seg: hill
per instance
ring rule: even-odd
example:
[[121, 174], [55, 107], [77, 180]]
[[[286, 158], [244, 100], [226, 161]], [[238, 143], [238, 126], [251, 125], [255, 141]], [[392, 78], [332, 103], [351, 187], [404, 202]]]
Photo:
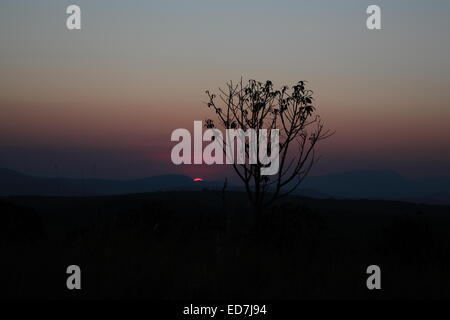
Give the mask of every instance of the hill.
[[[353, 171], [348, 172], [307, 177], [296, 192], [297, 195], [320, 199], [334, 198], [349, 199], [374, 199], [397, 200], [420, 203], [435, 204], [450, 204], [450, 180], [445, 178], [434, 178], [411, 180], [391, 171]], [[32, 195], [55, 196], [87, 196], [123, 194], [175, 190], [200, 190], [205, 189], [218, 190], [223, 188], [223, 181], [210, 181], [194, 182], [192, 178], [184, 175], [161, 175], [139, 179], [123, 180], [51, 178], [36, 177], [6, 169], [0, 169], [0, 195]], [[242, 191], [245, 189], [239, 184], [228, 183], [227, 191]]]
[[[110, 196], [80, 197], [0, 197], [0, 247], [2, 254], [1, 271], [8, 276], [2, 280], [3, 293], [10, 297], [85, 299], [111, 298], [190, 299], [328, 299], [363, 298], [368, 299], [391, 298], [450, 298], [449, 251], [450, 207], [414, 204], [396, 201], [311, 199], [293, 196], [266, 211], [257, 225], [247, 205], [245, 194], [240, 192], [228, 192], [223, 203], [218, 190], [172, 191]], [[83, 290], [76, 292], [65, 290], [65, 268], [72, 264], [80, 265], [83, 276]], [[378, 264], [382, 271], [382, 292], [369, 292], [365, 286], [367, 265]]]

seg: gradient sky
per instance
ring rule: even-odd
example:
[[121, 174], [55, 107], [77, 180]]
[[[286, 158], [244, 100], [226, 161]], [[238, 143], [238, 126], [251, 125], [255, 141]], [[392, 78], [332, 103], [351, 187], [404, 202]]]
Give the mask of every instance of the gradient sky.
[[[229, 80], [247, 79], [272, 80], [276, 85], [291, 84], [299, 80], [307, 80], [314, 91], [319, 112], [329, 128], [337, 132], [319, 148], [323, 158], [315, 169], [315, 174], [362, 169], [391, 169], [409, 177], [450, 175], [450, 2], [446, 0], [346, 1], [250, 0], [242, 1], [99, 1], [2, 0], [0, 4], [0, 166], [40, 175], [56, 175], [56, 165], [60, 176], [91, 176], [124, 178], [176, 172], [215, 178], [221, 175], [221, 168], [177, 167], [170, 164], [170, 133], [177, 128], [184, 127], [192, 130], [193, 121], [205, 119], [210, 115], [203, 103], [206, 89], [215, 90]], [[366, 7], [377, 3], [382, 9], [382, 31], [370, 31], [365, 28]], [[66, 30], [66, 6], [77, 3], [82, 9], [82, 31]]]

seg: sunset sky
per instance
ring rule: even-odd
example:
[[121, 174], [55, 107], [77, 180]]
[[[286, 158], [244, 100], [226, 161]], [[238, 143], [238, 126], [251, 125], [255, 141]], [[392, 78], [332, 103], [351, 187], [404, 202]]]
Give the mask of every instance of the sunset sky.
[[[257, 0], [199, 1], [99, 1], [32, 1], [2, 0], [0, 4], [0, 166], [38, 175], [54, 176], [57, 165], [59, 175], [71, 177], [90, 176], [114, 178], [132, 178], [167, 173], [179, 173], [216, 179], [224, 175], [223, 168], [177, 167], [170, 163], [170, 133], [177, 128], [193, 129], [193, 120], [203, 120], [212, 115], [204, 105], [206, 88], [215, 91], [229, 80], [247, 79], [272, 80], [276, 86], [307, 80], [316, 97], [316, 105], [327, 126], [337, 133], [320, 147], [321, 160], [313, 174], [364, 169], [391, 169], [409, 177], [450, 175], [450, 0], [342, 1]], [[366, 29], [366, 7], [375, 3], [382, 8], [382, 30], [370, 31]], [[66, 6], [78, 4], [82, 11], [82, 31], [66, 30]]]

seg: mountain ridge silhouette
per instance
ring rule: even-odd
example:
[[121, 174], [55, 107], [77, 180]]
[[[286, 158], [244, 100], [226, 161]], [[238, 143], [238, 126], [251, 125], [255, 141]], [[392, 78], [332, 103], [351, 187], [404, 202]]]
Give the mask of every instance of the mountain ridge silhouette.
[[[394, 171], [388, 170], [360, 170], [307, 177], [295, 194], [312, 198], [324, 199], [328, 198], [400, 200], [410, 202], [434, 204], [450, 204], [450, 179], [442, 178], [431, 178], [412, 180], [404, 177]], [[176, 174], [167, 174], [128, 180], [89, 178], [84, 179], [68, 178], [50, 178], [33, 176], [9, 169], [0, 168], [0, 196], [27, 195], [54, 196], [83, 196], [106, 195], [149, 192], [171, 190], [187, 190], [222, 189], [223, 181], [210, 181], [194, 182], [190, 176]], [[228, 184], [227, 190], [242, 191], [243, 189], [241, 185]]]

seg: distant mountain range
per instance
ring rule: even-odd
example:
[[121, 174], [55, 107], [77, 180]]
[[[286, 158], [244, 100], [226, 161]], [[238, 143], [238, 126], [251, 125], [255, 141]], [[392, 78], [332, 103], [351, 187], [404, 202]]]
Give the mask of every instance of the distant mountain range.
[[[431, 179], [409, 180], [392, 171], [353, 171], [349, 172], [308, 177], [302, 184], [296, 194], [313, 198], [389, 199], [432, 204], [450, 204], [450, 179], [441, 178]], [[7, 169], [0, 169], [0, 196], [16, 195], [75, 196], [107, 195], [172, 190], [219, 189], [223, 186], [223, 181], [194, 182], [192, 178], [184, 175], [163, 175], [130, 180], [85, 179], [51, 178], [35, 177]], [[240, 186], [229, 184], [228, 190], [244, 190]]]
[[355, 171], [318, 176], [306, 178], [302, 186], [304, 188], [314, 189], [337, 198], [368, 199], [402, 200], [410, 202], [417, 202], [435, 204], [450, 204], [450, 178], [433, 178], [412, 180], [403, 177], [397, 173], [392, 171], [368, 171]]
[[181, 175], [164, 175], [132, 180], [118, 180], [96, 179], [91, 178], [87, 179], [53, 178], [47, 178], [31, 176], [7, 169], [0, 169], [0, 195], [47, 195], [76, 196], [99, 195], [106, 195], [147, 192], [180, 188], [187, 187], [193, 187], [196, 183], [191, 178]]

